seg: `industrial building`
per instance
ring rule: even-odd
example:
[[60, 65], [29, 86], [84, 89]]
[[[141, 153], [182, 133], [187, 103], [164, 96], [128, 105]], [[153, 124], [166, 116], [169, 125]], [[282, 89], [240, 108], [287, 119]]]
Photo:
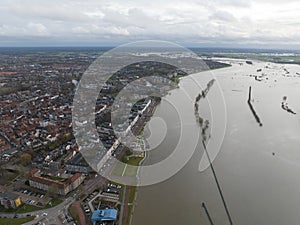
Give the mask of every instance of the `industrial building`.
[[96, 210], [93, 212], [92, 219], [91, 219], [93, 223], [98, 222], [107, 222], [116, 221], [117, 219], [117, 213], [118, 211], [114, 209], [102, 209], [100, 210]]

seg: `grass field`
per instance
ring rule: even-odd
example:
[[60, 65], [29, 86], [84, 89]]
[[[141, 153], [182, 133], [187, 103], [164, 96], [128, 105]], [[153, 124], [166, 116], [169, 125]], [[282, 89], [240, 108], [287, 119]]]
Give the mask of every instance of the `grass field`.
[[112, 172], [112, 175], [116, 176], [120, 176], [118, 177], [122, 176], [125, 166], [123, 163], [120, 162], [119, 161]]
[[2, 206], [0, 206], [0, 212], [9, 213], [16, 213], [16, 214], [32, 212], [35, 211], [40, 210], [42, 209], [35, 206], [26, 204], [23, 204], [16, 209], [10, 208], [11, 209], [6, 209]]
[[124, 176], [129, 177], [135, 177], [137, 173], [137, 168], [127, 167], [124, 173]]
[[[136, 176], [137, 172], [137, 167], [134, 168], [126, 166], [124, 163], [118, 162], [118, 163], [115, 167], [112, 173], [112, 175], [117, 176], [121, 176], [132, 177]], [[126, 163], [129, 165], [138, 166], [141, 161], [144, 158], [140, 157], [136, 157], [132, 156], [133, 157], [129, 157], [129, 159]]]
[[130, 190], [129, 203], [133, 203], [135, 198], [136, 191], [136, 187], [134, 186], [132, 186]]
[[77, 211], [76, 207], [72, 205], [69, 209], [70, 216], [71, 215], [74, 219], [76, 224], [81, 225], [80, 219], [78, 214]]
[[[39, 210], [50, 208], [54, 207], [59, 204], [63, 202], [62, 201], [61, 199], [51, 199], [52, 205], [46, 204], [48, 205], [43, 208], [41, 208], [31, 205], [27, 204], [23, 204], [16, 209], [6, 209], [2, 206], [0, 206], [0, 212], [9, 213], [17, 213], [15, 214], [27, 213]], [[1, 222], [0, 225], [2, 225]]]
[[[47, 208], [51, 208], [56, 206], [62, 203], [64, 201], [60, 199], [53, 199], [44, 207]], [[51, 202], [53, 204], [48, 204]]]
[[34, 218], [32, 215], [31, 217], [19, 218], [0, 218], [0, 224], [3, 225], [21, 225], [28, 222], [32, 221]]
[[138, 166], [141, 161], [142, 161], [143, 157], [130, 157], [128, 161], [127, 160], [127, 164], [135, 166]]

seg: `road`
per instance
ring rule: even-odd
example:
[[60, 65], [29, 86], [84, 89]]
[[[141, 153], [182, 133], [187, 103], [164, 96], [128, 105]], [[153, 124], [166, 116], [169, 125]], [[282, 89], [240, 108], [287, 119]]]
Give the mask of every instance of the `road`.
[[[62, 223], [60, 219], [59, 218], [60, 215], [64, 220], [67, 213], [66, 209], [70, 206], [71, 203], [75, 201], [74, 197], [70, 197], [66, 199], [65, 198], [64, 202], [52, 208], [26, 213], [21, 214], [17, 214], [19, 218], [24, 217], [25, 217], [29, 214], [36, 217], [34, 220], [24, 224], [25, 225], [29, 225], [34, 224], [40, 221], [41, 221], [46, 224], [58, 224], [56, 225], [64, 224], [68, 224], [66, 223]], [[0, 213], [1, 218], [2, 217], [12, 218], [16, 215], [13, 213]], [[46, 212], [47, 216], [44, 216]]]
[[[94, 188], [102, 187], [106, 185], [106, 180], [102, 177], [98, 175], [98, 176], [94, 178], [87, 181], [83, 187], [82, 193], [77, 190], [72, 197], [69, 197], [65, 199], [62, 203], [52, 208], [39, 210], [39, 211], [30, 212], [21, 214], [17, 214], [19, 218], [21, 217], [25, 217], [29, 214], [36, 217], [37, 218], [32, 221], [24, 224], [25, 225], [29, 225], [37, 223], [41, 221], [42, 222], [46, 225], [54, 224], [56, 225], [69, 224], [65, 219], [66, 215], [68, 215], [67, 209], [68, 209], [70, 205], [76, 201], [76, 196], [80, 196], [82, 194], [86, 194], [90, 193], [96, 189]], [[2, 217], [12, 218], [16, 215], [13, 213], [0, 213], [1, 218]], [[47, 216], [43, 216], [44, 213], [47, 213]], [[70, 225], [73, 224], [72, 222]]]
[[[38, 222], [41, 221], [46, 225], [55, 224], [59, 225], [62, 224], [69, 224], [67, 223], [62, 223], [61, 219], [59, 218], [60, 216], [63, 220], [65, 219], [66, 209], [68, 209], [71, 203], [72, 203], [76, 200], [72, 197], [69, 197], [62, 203], [52, 208], [38, 211], [32, 212], [30, 214], [38, 217], [34, 220], [23, 225], [30, 225]], [[26, 216], [28, 213], [24, 214], [17, 214], [21, 217], [22, 216]], [[43, 216], [43, 213], [47, 213], [47, 216]]]
[[[25, 225], [31, 225], [36, 223], [41, 222], [46, 225], [54, 224], [57, 225], [69, 224], [65, 219], [66, 215], [68, 215], [67, 209], [68, 209], [70, 205], [76, 201], [75, 197], [69, 197], [63, 201], [64, 202], [52, 208], [46, 209], [28, 213], [18, 214], [19, 217], [25, 217], [29, 214], [36, 217], [34, 220], [24, 224]], [[88, 180], [84, 186], [84, 190], [80, 193], [77, 192], [77, 197], [84, 193], [91, 193], [95, 188], [99, 187], [103, 187], [107, 184], [107, 180], [99, 175], [91, 180]], [[150, 110], [143, 114], [142, 118], [138, 120], [137, 124], [133, 128], [133, 133], [137, 134], [140, 130], [144, 123], [151, 114]], [[123, 213], [127, 213], [128, 203], [128, 198], [122, 204], [121, 216], [123, 214], [123, 222], [125, 219]], [[6, 213], [0, 213], [1, 217], [13, 218], [15, 214], [11, 213], [10, 214]], [[123, 147], [121, 147], [116, 149], [115, 153], [119, 153], [118, 151], [122, 152]], [[125, 195], [129, 197], [129, 194], [124, 191]], [[47, 216], [44, 216], [46, 212]]]

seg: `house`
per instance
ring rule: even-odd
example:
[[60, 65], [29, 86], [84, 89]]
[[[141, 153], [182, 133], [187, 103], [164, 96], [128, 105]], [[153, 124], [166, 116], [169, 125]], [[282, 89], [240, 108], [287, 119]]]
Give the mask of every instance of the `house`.
[[87, 174], [92, 171], [92, 170], [89, 165], [84, 159], [81, 153], [78, 153], [74, 158], [65, 163], [66, 169], [69, 172], [76, 173], [83, 173]]

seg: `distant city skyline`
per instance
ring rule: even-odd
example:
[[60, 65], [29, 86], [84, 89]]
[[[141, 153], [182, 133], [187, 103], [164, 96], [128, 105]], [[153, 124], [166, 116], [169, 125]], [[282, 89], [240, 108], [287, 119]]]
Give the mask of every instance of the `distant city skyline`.
[[160, 1], [156, 0], [150, 1], [117, 0], [111, 1], [92, 0], [88, 1], [68, 0], [39, 1], [35, 0], [0, 0], [0, 47], [35, 46], [112, 46], [140, 40], [162, 40], [174, 42], [184, 46], [191, 47], [261, 48], [286, 49], [300, 49], [300, 34], [299, 17], [300, 3], [296, 0], [283, 1], [275, 0], [214, 0], [210, 1], [196, 0], [189, 0], [185, 2], [177, 0]]

